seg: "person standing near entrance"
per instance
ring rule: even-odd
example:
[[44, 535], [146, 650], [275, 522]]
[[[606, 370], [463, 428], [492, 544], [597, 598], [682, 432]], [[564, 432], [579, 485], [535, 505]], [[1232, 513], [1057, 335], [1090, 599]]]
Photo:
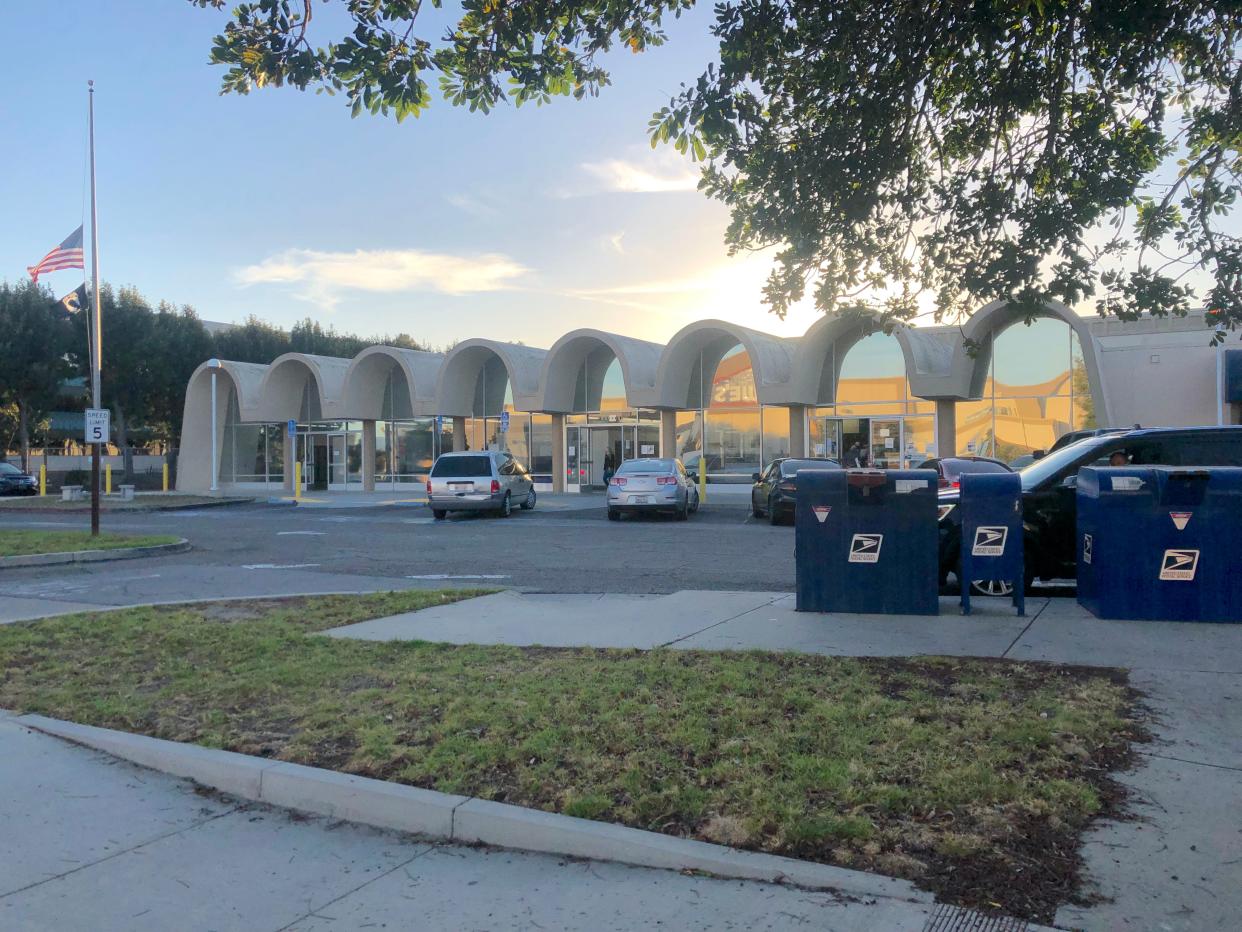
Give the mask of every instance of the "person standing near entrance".
[[866, 465], [864, 452], [860, 444], [856, 441], [851, 444], [846, 454], [844, 465], [848, 468], [862, 468]]
[[615, 471], [615, 462], [611, 451], [606, 451], [604, 456], [603, 465], [603, 484], [607, 487]]

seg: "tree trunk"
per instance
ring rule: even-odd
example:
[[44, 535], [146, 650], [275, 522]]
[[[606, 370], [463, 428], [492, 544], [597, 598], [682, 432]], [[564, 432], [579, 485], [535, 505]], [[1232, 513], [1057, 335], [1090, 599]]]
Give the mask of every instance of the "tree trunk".
[[29, 473], [29, 443], [28, 410], [25, 402], [19, 398], [18, 402], [19, 422], [19, 431], [22, 471]]

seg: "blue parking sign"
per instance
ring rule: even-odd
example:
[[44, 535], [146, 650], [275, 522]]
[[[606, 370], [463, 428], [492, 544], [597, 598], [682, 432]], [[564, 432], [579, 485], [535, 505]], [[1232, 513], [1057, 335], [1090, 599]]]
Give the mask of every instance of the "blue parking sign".
[[507, 433], [509, 427], [510, 415], [508, 411], [503, 411], [500, 417], [500, 433]]
[[294, 438], [296, 434], [297, 421], [291, 418], [287, 423], [287, 433], [290, 438]]

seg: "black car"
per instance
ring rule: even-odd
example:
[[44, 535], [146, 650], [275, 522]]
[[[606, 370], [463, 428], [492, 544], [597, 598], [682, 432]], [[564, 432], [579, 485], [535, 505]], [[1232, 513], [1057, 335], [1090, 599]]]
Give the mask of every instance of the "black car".
[[0, 462], [0, 495], [35, 495], [38, 491], [38, 481], [32, 476], [27, 474], [9, 462]]
[[[1034, 579], [1072, 578], [1076, 576], [1076, 488], [1078, 472], [1083, 466], [1134, 465], [1202, 466], [1242, 466], [1242, 426], [1228, 427], [1166, 428], [1141, 429], [1092, 435], [1053, 452], [1021, 470], [1026, 575], [1028, 584]], [[960, 549], [959, 489], [951, 488], [940, 491], [939, 554], [941, 585], [945, 583], [949, 572], [957, 572]]]
[[999, 460], [973, 455], [958, 456], [928, 459], [917, 467], [921, 469], [934, 469], [938, 473], [938, 488], [956, 487], [960, 486], [960, 478], [963, 473], [992, 473], [1013, 471], [1009, 465]]
[[841, 469], [840, 463], [828, 458], [809, 458], [785, 458], [772, 461], [762, 473], [753, 474], [754, 483], [751, 494], [753, 515], [759, 519], [766, 514], [773, 525], [780, 524], [787, 518], [792, 518], [796, 500], [796, 474], [799, 469]]

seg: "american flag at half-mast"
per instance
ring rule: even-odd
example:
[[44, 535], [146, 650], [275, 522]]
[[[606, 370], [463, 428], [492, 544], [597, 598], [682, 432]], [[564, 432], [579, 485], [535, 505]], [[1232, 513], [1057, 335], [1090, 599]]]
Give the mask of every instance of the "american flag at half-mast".
[[27, 269], [32, 281], [37, 282], [40, 275], [49, 272], [73, 268], [84, 269], [83, 236], [83, 227], [81, 225], [60, 244], [49, 252], [35, 265]]

